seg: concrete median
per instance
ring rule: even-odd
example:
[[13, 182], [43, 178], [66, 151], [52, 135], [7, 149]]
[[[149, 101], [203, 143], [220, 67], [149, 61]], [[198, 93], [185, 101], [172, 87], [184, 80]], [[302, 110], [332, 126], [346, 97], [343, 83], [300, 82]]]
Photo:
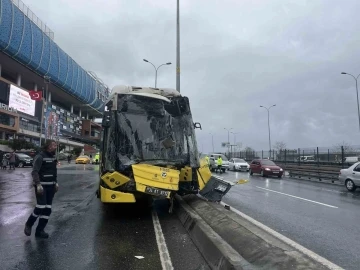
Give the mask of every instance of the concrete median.
[[311, 256], [283, 241], [233, 212], [225, 209], [222, 205], [208, 202], [194, 195], [190, 195], [182, 198], [177, 197], [177, 215], [197, 247], [209, 264], [212, 269], [318, 269], [342, 269], [317, 255]]
[[177, 196], [176, 199], [176, 213], [181, 222], [189, 234], [192, 240], [199, 250], [211, 268], [212, 269], [234, 269], [238, 270], [253, 269], [249, 263], [237, 252], [202, 219], [181, 197]]

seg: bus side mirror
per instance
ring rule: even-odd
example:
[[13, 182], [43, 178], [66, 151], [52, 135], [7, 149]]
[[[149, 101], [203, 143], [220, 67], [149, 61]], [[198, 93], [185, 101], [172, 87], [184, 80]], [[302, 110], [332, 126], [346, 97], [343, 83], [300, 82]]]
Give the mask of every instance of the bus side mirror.
[[111, 115], [109, 111], [104, 111], [104, 113], [102, 123], [102, 127], [106, 128], [110, 127], [111, 123], [111, 119], [110, 117]]
[[195, 122], [194, 125], [194, 129], [200, 128], [202, 130], [201, 124], [199, 122]]

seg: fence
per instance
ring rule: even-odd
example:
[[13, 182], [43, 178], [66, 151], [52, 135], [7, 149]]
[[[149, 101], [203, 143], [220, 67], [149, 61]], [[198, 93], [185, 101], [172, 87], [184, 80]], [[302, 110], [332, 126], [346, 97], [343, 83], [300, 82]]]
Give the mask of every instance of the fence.
[[20, 0], [12, 0], [13, 4], [17, 7], [18, 7], [21, 12], [22, 12], [33, 22], [51, 39], [53, 40], [54, 38], [54, 32], [44, 23]]
[[335, 147], [324, 147], [302, 148], [294, 149], [274, 150], [268, 151], [270, 150], [254, 151], [248, 151], [230, 152], [225, 154], [229, 158], [237, 157], [238, 158], [242, 158], [248, 161], [255, 159], [270, 159], [276, 162], [283, 163], [292, 163], [300, 165], [302, 164], [327, 165], [335, 165], [345, 167], [349, 165], [350, 163], [346, 161], [346, 157], [356, 157], [360, 156], [360, 146], [339, 146]]

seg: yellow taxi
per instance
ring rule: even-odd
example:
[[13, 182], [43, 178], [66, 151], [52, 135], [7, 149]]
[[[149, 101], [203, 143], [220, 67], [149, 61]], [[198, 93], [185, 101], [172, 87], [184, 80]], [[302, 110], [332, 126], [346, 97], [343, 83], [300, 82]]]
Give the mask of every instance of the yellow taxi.
[[86, 155], [81, 155], [83, 156], [79, 156], [75, 161], [75, 164], [89, 164], [90, 162], [90, 157]]

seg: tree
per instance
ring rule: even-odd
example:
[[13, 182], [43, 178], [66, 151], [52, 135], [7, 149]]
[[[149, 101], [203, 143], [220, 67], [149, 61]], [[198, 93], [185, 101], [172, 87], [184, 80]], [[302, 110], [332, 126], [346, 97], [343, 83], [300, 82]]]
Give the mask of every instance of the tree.
[[254, 152], [254, 149], [248, 146], [246, 146], [244, 150], [246, 152]]
[[74, 147], [72, 151], [72, 152], [75, 156], [79, 156], [82, 151], [82, 147]]
[[336, 152], [341, 153], [342, 151], [342, 147], [343, 147], [345, 155], [347, 153], [354, 153], [356, 152], [354, 148], [349, 144], [344, 141], [343, 142], [338, 144], [334, 145], [334, 148]]
[[282, 151], [286, 149], [286, 143], [282, 141], [278, 141], [274, 143], [273, 149], [274, 149], [278, 151]]
[[25, 150], [30, 149], [36, 148], [34, 144], [23, 139], [14, 139], [10, 141], [9, 141], [8, 145], [15, 151], [25, 149]]

